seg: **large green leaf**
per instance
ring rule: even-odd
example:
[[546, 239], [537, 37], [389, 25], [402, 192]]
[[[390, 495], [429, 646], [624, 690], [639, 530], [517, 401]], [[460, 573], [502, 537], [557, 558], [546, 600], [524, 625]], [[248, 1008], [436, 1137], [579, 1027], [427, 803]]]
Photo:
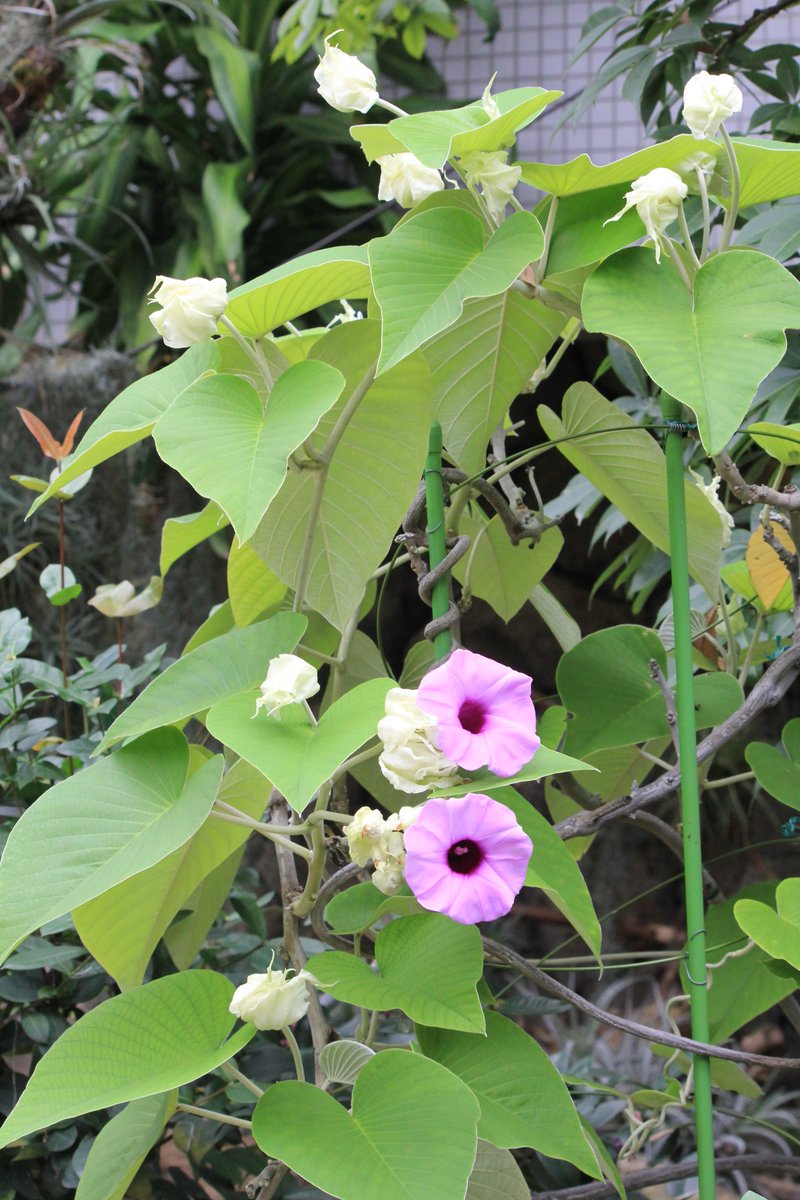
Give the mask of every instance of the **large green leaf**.
[[780, 361], [786, 351], [785, 329], [800, 326], [800, 284], [781, 264], [754, 250], [740, 250], [711, 257], [695, 274], [692, 296], [670, 262], [657, 263], [651, 249], [632, 248], [611, 256], [596, 269], [584, 287], [582, 308], [586, 329], [620, 338], [630, 344], [655, 383], [695, 412], [701, 438], [708, 454], [719, 453], [737, 430], [755, 396], [759, 384]]
[[592, 1152], [585, 1139], [574, 1103], [557, 1069], [537, 1042], [512, 1021], [496, 1012], [488, 1011], [486, 1015], [486, 1035], [483, 1039], [472, 1034], [416, 1026], [416, 1036], [423, 1053], [445, 1067], [470, 1087], [480, 1104], [479, 1136], [501, 1148], [529, 1147], [552, 1158], [567, 1159], [593, 1178], [599, 1178], [599, 1172]]
[[214, 500], [229, 518], [241, 543], [250, 539], [286, 477], [289, 456], [309, 437], [321, 418], [337, 401], [344, 386], [344, 376], [326, 363], [307, 361], [290, 366], [273, 385], [265, 409], [260, 397], [247, 381], [235, 376], [219, 375], [201, 382], [172, 404], [157, 424], [153, 434], [160, 456], [183, 475], [197, 492]]
[[485, 600], [505, 622], [510, 621], [523, 606], [535, 586], [539, 584], [556, 561], [564, 543], [563, 536], [558, 528], [547, 529], [535, 546], [524, 542], [514, 547], [499, 516], [495, 515], [489, 521], [476, 514], [462, 522], [459, 531], [471, 536], [470, 552], [456, 564], [453, 573], [462, 585], [468, 580], [471, 594]]
[[[773, 961], [758, 945], [740, 956], [729, 957], [730, 950], [742, 950], [746, 941], [734, 915], [734, 908], [744, 900], [757, 900], [771, 905], [775, 903], [776, 881], [748, 885], [728, 902], [709, 905], [705, 919], [709, 964], [719, 964], [711, 973], [713, 984], [709, 991], [710, 1041], [721, 1044], [744, 1025], [792, 993], [796, 986], [794, 979], [778, 977], [767, 965]], [[689, 991], [684, 967], [682, 971], [683, 989]]]
[[766, 743], [752, 742], [745, 748], [745, 758], [755, 775], [760, 786], [777, 800], [793, 809], [800, 810], [800, 718], [796, 718], [783, 727], [782, 738], [785, 754], [775, 747]]
[[430, 1060], [395, 1048], [376, 1055], [359, 1072], [352, 1094], [352, 1114], [334, 1098], [307, 1083], [279, 1082], [268, 1089], [259, 1101], [253, 1115], [253, 1136], [265, 1154], [287, 1163], [291, 1169], [327, 1194], [346, 1200], [442, 1200], [463, 1200], [475, 1156], [478, 1103], [468, 1088], [451, 1073]]
[[561, 277], [597, 262], [644, 236], [644, 226], [634, 207], [617, 220], [610, 221], [624, 207], [619, 185], [565, 197], [559, 200], [547, 260], [546, 279], [557, 283]]
[[543, 232], [532, 213], [518, 212], [508, 219], [485, 241], [485, 227], [478, 217], [461, 208], [446, 206], [425, 210], [396, 228], [391, 235], [369, 244], [374, 293], [383, 318], [383, 335], [378, 372], [386, 371], [459, 319], [467, 300], [496, 296], [506, 291], [523, 269], [543, 251]]
[[286, 595], [287, 588], [267, 566], [249, 544], [241, 545], [235, 538], [229, 552], [227, 563], [227, 582], [230, 602], [236, 625], [242, 627], [251, 624], [268, 609], [273, 610], [278, 607]]
[[345, 246], [325, 249], [295, 258], [230, 292], [225, 315], [244, 335], [258, 339], [282, 324], [333, 300], [366, 297], [371, 289], [366, 247]]
[[522, 390], [564, 326], [566, 319], [563, 314], [508, 289], [497, 296], [466, 301], [461, 315], [451, 327], [428, 342], [424, 352], [433, 372], [434, 414], [442, 425], [444, 445], [458, 466], [469, 475], [485, 467], [487, 443], [518, 393]]
[[[719, 143], [707, 140], [697, 141], [692, 135], [684, 134], [667, 141], [650, 146], [605, 165], [597, 165], [584, 153], [568, 163], [522, 162], [522, 179], [534, 187], [559, 196], [568, 196], [587, 191], [625, 184], [657, 167], [665, 167], [678, 170], [699, 151], [716, 156], [721, 150]], [[622, 194], [625, 188], [620, 187], [620, 209], [623, 205]], [[693, 178], [694, 172], [690, 170], [686, 172], [688, 179]]]
[[[657, 681], [650, 674], [649, 663], [653, 659], [666, 674], [666, 656], [662, 642], [653, 631], [635, 625], [620, 625], [590, 635], [562, 656], [557, 669], [556, 682], [563, 703], [574, 715], [566, 730], [565, 749], [578, 756], [617, 746], [629, 745], [670, 734], [664, 698]], [[724, 673], [696, 676], [694, 683], [696, 728], [709, 728], [730, 716], [743, 702], [742, 689], [734, 678]]]
[[185, 737], [175, 729], [159, 729], [52, 787], [23, 814], [8, 839], [0, 868], [0, 961], [6, 957], [26, 934], [97, 896], [127, 878], [150, 867], [184, 844], [205, 821], [217, 792], [222, 766], [220, 755], [208, 762], [187, 780], [189, 753]]
[[460, 108], [409, 115], [378, 125], [359, 124], [351, 127], [351, 136], [360, 143], [368, 161], [390, 154], [409, 151], [428, 167], [441, 168], [452, 155], [461, 155], [474, 151], [492, 151], [513, 145], [515, 133], [528, 124], [550, 103], [560, 97], [563, 93], [532, 87], [509, 90], [494, 97], [500, 111], [499, 117], [491, 118], [479, 101]]
[[210, 971], [202, 970], [167, 976], [107, 1000], [70, 1026], [39, 1061], [18, 1103], [0, 1130], [0, 1147], [32, 1132], [78, 1115], [171, 1090], [204, 1076], [240, 1051], [257, 1031], [248, 1024], [229, 1037], [236, 1019], [228, 1010], [235, 986], [225, 977]]
[[187, 552], [229, 524], [227, 517], [223, 514], [218, 505], [211, 501], [201, 511], [180, 517], [167, 519], [162, 529], [159, 572], [162, 577], [166, 575], [171, 566]]
[[214, 705], [207, 714], [206, 724], [212, 734], [263, 773], [297, 811], [301, 811], [319, 788], [347, 758], [367, 741], [376, 736], [377, 723], [384, 714], [386, 693], [395, 683], [385, 678], [366, 682], [348, 692], [328, 708], [315, 727], [311, 725], [308, 715], [300, 706], [286, 707], [273, 717], [262, 711], [255, 715], [257, 694], [251, 691], [229, 697]]
[[788, 962], [795, 970], [800, 970], [800, 878], [795, 877], [782, 880], [777, 886], [775, 897], [777, 910], [766, 903], [751, 899], [740, 899], [734, 906], [734, 915], [739, 925], [749, 938], [772, 958]]
[[[560, 417], [544, 405], [536, 410], [542, 427], [550, 439], [558, 442], [558, 450], [616, 506], [645, 537], [665, 553], [669, 553], [669, 520], [665, 457], [652, 435], [640, 427], [618, 407], [605, 399], [589, 383], [576, 383], [565, 394]], [[718, 513], [700, 488], [686, 479], [684, 489], [687, 517], [690, 571], [713, 599], [719, 587], [719, 566], [724, 529]]]
[[177, 1101], [177, 1090], [153, 1095], [131, 1102], [105, 1125], [92, 1144], [75, 1194], [75, 1200], [123, 1200], [128, 1188], [150, 1149], [160, 1138], [166, 1123], [174, 1113]]
[[586, 882], [570, 850], [547, 819], [511, 786], [495, 792], [494, 797], [513, 811], [519, 823], [533, 843], [533, 851], [526, 874], [526, 886], [540, 887], [575, 928], [595, 956], [600, 959], [602, 932]]
[[790, 196], [796, 196], [800, 191], [800, 147], [795, 143], [786, 143], [763, 138], [735, 138], [734, 149], [741, 176], [740, 206], [744, 207]]
[[[144, 871], [126, 879], [73, 912], [76, 929], [85, 946], [123, 990], [140, 985], [152, 952], [175, 916], [202, 881], [246, 841], [249, 831], [245, 826], [227, 822], [210, 815], [197, 832], [175, 851]], [[219, 798], [255, 819], [262, 817], [269, 798], [269, 783], [249, 763], [239, 760], [223, 779], [218, 792]]]
[[475, 925], [461, 925], [438, 913], [426, 913], [401, 917], [393, 921], [377, 935], [375, 952], [378, 974], [362, 958], [338, 951], [328, 951], [308, 959], [308, 969], [319, 981], [322, 989], [342, 1002], [382, 1011], [400, 1009], [416, 1022], [428, 1026], [460, 1030], [471, 1033], [484, 1033], [485, 1022], [476, 987], [483, 971], [483, 956], [480, 935]]
[[226, 697], [257, 686], [265, 678], [270, 659], [282, 653], [292, 652], [306, 628], [306, 618], [298, 614], [285, 612], [245, 629], [235, 629], [200, 645], [175, 662], [153, 681], [111, 725], [100, 747], [102, 749], [121, 739], [131, 737], [166, 724], [182, 721]]
[[470, 1178], [465, 1200], [530, 1200], [530, 1191], [523, 1175], [512, 1154], [507, 1150], [500, 1149], [488, 1142], [479, 1139], [475, 1161]]
[[[359, 606], [370, 577], [384, 557], [416, 491], [426, 453], [431, 409], [430, 369], [421, 355], [413, 356], [372, 384], [348, 423], [327, 470], [290, 473], [252, 543], [273, 571], [293, 589], [308, 564], [305, 601], [341, 631]], [[380, 329], [378, 322], [363, 320], [342, 325], [329, 332], [313, 349], [309, 358], [326, 362], [342, 371], [348, 381], [344, 398], [323, 418], [309, 442], [320, 453], [341, 415], [346, 401], [374, 366], [379, 353]], [[354, 484], [358, 480], [369, 480], [369, 500], [365, 504], [363, 488]]]
[[197, 381], [218, 370], [220, 351], [215, 340], [192, 346], [172, 364], [131, 384], [106, 407], [85, 433], [72, 455], [67, 459], [57, 479], [39, 496], [31, 507], [31, 513], [67, 483], [147, 436], [160, 418], [178, 396], [195, 385]]
[[585, 762], [553, 750], [543, 745], [537, 751], [529, 763], [513, 776], [502, 778], [483, 770], [473, 774], [467, 783], [439, 791], [435, 790], [430, 793], [431, 796], [459, 797], [472, 792], [489, 793], [513, 784], [538, 780], [551, 775], [570, 772], [592, 770]]

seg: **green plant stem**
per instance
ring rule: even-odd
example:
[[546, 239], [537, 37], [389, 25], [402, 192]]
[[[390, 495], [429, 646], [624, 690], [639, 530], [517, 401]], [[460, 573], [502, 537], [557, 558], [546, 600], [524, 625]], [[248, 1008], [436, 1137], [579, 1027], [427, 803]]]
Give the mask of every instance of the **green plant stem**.
[[738, 679], [740, 685], [744, 686], [751, 666], [753, 657], [761, 632], [764, 622], [764, 614], [759, 612], [755, 622], [752, 636], [749, 644], [746, 653]]
[[666, 247], [676, 269], [686, 287], [691, 294], [693, 291], [692, 283], [678, 250], [673, 241], [668, 236], [665, 240]]
[[[439, 422], [433, 422], [430, 432], [428, 454], [424, 470], [427, 520], [426, 529], [428, 540], [429, 570], [433, 569], [441, 563], [446, 555], [446, 534], [442, 472], [442, 431]], [[434, 585], [432, 593], [432, 615], [435, 620], [446, 615], [450, 605], [450, 592], [449, 575], [445, 574]], [[450, 630], [445, 629], [437, 633], [433, 641], [434, 654], [438, 661], [444, 658], [451, 652], [452, 642]]]
[[699, 256], [701, 264], [705, 261], [708, 255], [710, 234], [710, 208], [707, 184], [704, 172], [699, 167], [695, 167], [695, 172], [697, 179], [701, 199], [703, 214], [703, 230], [700, 254]]
[[176, 1105], [177, 1111], [231, 1125], [244, 1129], [252, 1130], [252, 1122], [238, 1118], [214, 1111], [209, 1111], [197, 1106], [180, 1103]]
[[[666, 437], [666, 461], [672, 593], [675, 645], [677, 735], [681, 779], [680, 792], [687, 922], [687, 972], [690, 991], [692, 1036], [695, 1041], [709, 1043], [710, 1037], [706, 964], [706, 949], [699, 791], [697, 769], [688, 557], [688, 545], [684, 482], [683, 439], [679, 432], [671, 430]], [[713, 1118], [710, 1061], [705, 1055], [695, 1054], [693, 1058], [695, 1095], [695, 1121], [698, 1161], [699, 1200], [716, 1200]], [[661, 402], [665, 420], [678, 420], [681, 413], [680, 404], [666, 395]]]
[[297, 1078], [300, 1083], [305, 1082], [305, 1073], [299, 1046], [293, 1033], [288, 1025], [282, 1028], [282, 1033], [286, 1040], [291, 1053]]
[[[60, 586], [63, 591], [65, 587], [66, 557], [65, 500], [58, 499], [58, 534], [60, 577]], [[69, 684], [68, 669], [69, 665], [68, 654], [66, 606], [62, 604], [59, 609], [60, 644], [60, 652], [63, 687], [67, 688]], [[65, 698], [63, 705], [64, 734], [67, 741], [71, 738], [71, 725], [68, 702]], [[71, 759], [69, 773], [72, 774]]]
[[388, 111], [399, 117], [404, 117], [409, 115], [406, 111], [389, 101], [381, 97], [380, 97], [375, 101], [375, 105]]
[[238, 1069], [232, 1060], [224, 1064], [224, 1070], [230, 1077], [240, 1083], [254, 1095], [259, 1098], [264, 1094], [264, 1090]]
[[719, 252], [725, 252], [729, 247], [738, 213], [741, 184], [739, 168], [731, 139], [723, 123], [720, 129], [730, 168], [731, 195], [729, 207], [725, 215], [722, 234], [719, 247]]
[[738, 669], [738, 647], [731, 623], [727, 600], [724, 593], [724, 587], [720, 583], [719, 605], [722, 615], [722, 620], [724, 625], [726, 641], [726, 672], [736, 677]]
[[553, 231], [558, 208], [558, 197], [553, 195], [549, 206], [544, 233], [544, 244], [543, 251], [536, 265], [536, 277], [539, 282], [545, 277]]
[[298, 846], [288, 838], [274, 832], [269, 825], [252, 819], [243, 814], [238, 816], [218, 808], [212, 808], [210, 815], [222, 820], [248, 828], [297, 855], [310, 861], [313, 853], [305, 847]]
[[703, 785], [705, 790], [725, 787], [752, 780], [756, 777], [754, 772], [747, 771], [741, 773], [732, 775], [721, 779], [710, 781], [705, 781]]
[[[330, 782], [333, 783], [342, 776], [356, 766], [377, 756], [382, 752], [383, 748], [382, 744], [377, 744], [352, 756], [339, 766], [331, 777]], [[350, 823], [340, 814], [334, 814], [332, 818], [343, 823]]]
[[683, 242], [687, 251], [691, 256], [697, 269], [701, 266], [701, 261], [696, 252], [692, 241], [683, 205], [681, 204], [679, 210], [679, 221], [681, 232]]

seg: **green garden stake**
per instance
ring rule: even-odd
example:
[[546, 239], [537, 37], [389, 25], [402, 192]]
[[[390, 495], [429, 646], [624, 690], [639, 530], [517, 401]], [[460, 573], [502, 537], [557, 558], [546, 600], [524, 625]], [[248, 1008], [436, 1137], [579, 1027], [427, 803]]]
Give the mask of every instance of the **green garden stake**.
[[[666, 436], [666, 461], [672, 593], [675, 646], [677, 731], [680, 776], [681, 811], [687, 926], [687, 960], [686, 969], [691, 1009], [691, 1031], [693, 1039], [708, 1043], [710, 1039], [706, 961], [706, 947], [699, 793], [697, 767], [687, 533], [684, 483], [683, 430], [680, 425], [681, 406], [672, 397], [662, 398], [664, 420], [675, 425]], [[699, 1192], [699, 1200], [715, 1200], [716, 1195], [710, 1059], [702, 1055], [693, 1055], [693, 1073]]]
[[[447, 554], [443, 482], [442, 477], [442, 431], [439, 422], [433, 422], [430, 431], [428, 453], [424, 470], [427, 522], [426, 532], [428, 537], [429, 569], [433, 569], [443, 561]], [[434, 619], [447, 615], [450, 605], [450, 589], [449, 574], [445, 573], [434, 585], [432, 591], [432, 615]], [[440, 661], [450, 653], [452, 646], [450, 629], [442, 629], [433, 640], [435, 658]]]

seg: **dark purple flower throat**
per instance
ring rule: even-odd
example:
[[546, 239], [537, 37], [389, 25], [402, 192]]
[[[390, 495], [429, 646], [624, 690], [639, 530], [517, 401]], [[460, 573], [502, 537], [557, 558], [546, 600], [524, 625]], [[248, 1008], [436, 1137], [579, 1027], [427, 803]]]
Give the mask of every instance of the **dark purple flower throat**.
[[481, 847], [471, 839], [463, 839], [451, 845], [446, 856], [449, 868], [457, 874], [467, 875], [476, 870], [483, 860], [484, 856]]
[[472, 734], [480, 734], [483, 730], [486, 717], [486, 710], [480, 701], [471, 698], [463, 701], [458, 712], [458, 720], [463, 729]]

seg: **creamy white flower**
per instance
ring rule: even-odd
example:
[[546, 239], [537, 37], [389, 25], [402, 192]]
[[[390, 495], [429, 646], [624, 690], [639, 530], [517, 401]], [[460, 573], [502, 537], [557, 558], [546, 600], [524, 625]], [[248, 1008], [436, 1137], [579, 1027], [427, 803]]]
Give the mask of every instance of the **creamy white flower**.
[[490, 213], [494, 220], [499, 221], [503, 216], [511, 196], [521, 177], [522, 165], [509, 165], [507, 151], [474, 151], [461, 156], [458, 162], [459, 171], [463, 174], [466, 183], [471, 187], [479, 186]]
[[385, 895], [395, 895], [403, 885], [404, 879], [403, 867], [399, 860], [392, 858], [379, 858], [374, 861], [374, 869], [371, 880], [374, 886]]
[[109, 618], [127, 618], [141, 613], [153, 607], [160, 601], [163, 590], [163, 580], [158, 576], [153, 576], [145, 589], [136, 596], [133, 583], [125, 579], [118, 584], [105, 584], [97, 587], [93, 598], [87, 602]]
[[277, 656], [270, 661], [266, 678], [260, 686], [261, 695], [256, 702], [256, 714], [261, 707], [267, 707], [268, 716], [284, 706], [303, 702], [315, 695], [320, 687], [316, 670], [302, 659], [295, 655], [286, 653]]
[[153, 295], [150, 302], [162, 305], [160, 311], [149, 314], [149, 319], [168, 347], [183, 348], [208, 340], [216, 332], [218, 319], [222, 316], [227, 305], [227, 293], [225, 280], [221, 278], [207, 279], [198, 276], [182, 280], [158, 275], [150, 291]]
[[358, 320], [364, 319], [365, 314], [354, 309], [352, 305], [345, 299], [340, 299], [339, 302], [342, 308], [342, 312], [335, 315], [325, 328], [330, 329], [334, 327], [338, 324], [343, 324]]
[[395, 894], [403, 884], [405, 856], [404, 833], [417, 819], [420, 814], [422, 806], [403, 806], [398, 812], [390, 814], [385, 820], [372, 856], [374, 868], [372, 879], [374, 886], [387, 895]]
[[306, 1015], [311, 1001], [307, 984], [317, 985], [317, 979], [305, 969], [295, 974], [292, 970], [273, 970], [271, 966], [265, 974], [250, 974], [245, 982], [236, 989], [230, 1003], [229, 1011], [260, 1030], [277, 1030], [297, 1022]]
[[385, 820], [382, 814], [377, 810], [365, 806], [358, 809], [351, 822], [344, 829], [351, 860], [359, 866], [365, 866], [373, 856], [379, 846]]
[[733, 114], [742, 110], [743, 94], [729, 74], [714, 75], [704, 70], [693, 76], [686, 85], [683, 96], [683, 116], [693, 136], [698, 139], [714, 137], [718, 132], [722, 123]]
[[396, 789], [408, 793], [422, 792], [434, 787], [446, 787], [455, 783], [458, 777], [458, 767], [440, 751], [436, 740], [437, 728], [435, 719], [421, 710], [416, 703], [417, 692], [413, 689], [391, 688], [387, 694], [385, 704], [385, 715], [377, 724], [377, 734], [385, 746], [379, 758], [379, 766], [383, 774]]
[[440, 171], [425, 166], [411, 153], [400, 153], [378, 157], [377, 161], [381, 169], [381, 174], [377, 199], [386, 201], [393, 200], [405, 208], [412, 208], [428, 196], [443, 189], [445, 185]]
[[333, 108], [342, 113], [357, 111], [366, 113], [379, 98], [375, 76], [372, 70], [357, 58], [330, 44], [325, 40], [325, 52], [314, 72], [319, 94]]
[[701, 172], [709, 180], [716, 170], [717, 162], [715, 155], [698, 148], [681, 161], [677, 169], [681, 175], [691, 175], [696, 171]]
[[654, 240], [656, 261], [660, 261], [661, 250], [664, 242], [666, 228], [677, 218], [682, 201], [688, 193], [687, 183], [674, 171], [667, 168], [656, 168], [632, 182], [631, 189], [625, 196], [625, 206], [604, 224], [618, 220], [631, 208], [635, 206], [648, 234]]
[[731, 542], [734, 520], [732, 515], [726, 508], [719, 496], [718, 491], [721, 480], [720, 476], [715, 475], [710, 483], [706, 483], [702, 475], [690, 468], [689, 473], [693, 481], [705, 495], [719, 515], [723, 528], [723, 535], [722, 548], [726, 548]]

